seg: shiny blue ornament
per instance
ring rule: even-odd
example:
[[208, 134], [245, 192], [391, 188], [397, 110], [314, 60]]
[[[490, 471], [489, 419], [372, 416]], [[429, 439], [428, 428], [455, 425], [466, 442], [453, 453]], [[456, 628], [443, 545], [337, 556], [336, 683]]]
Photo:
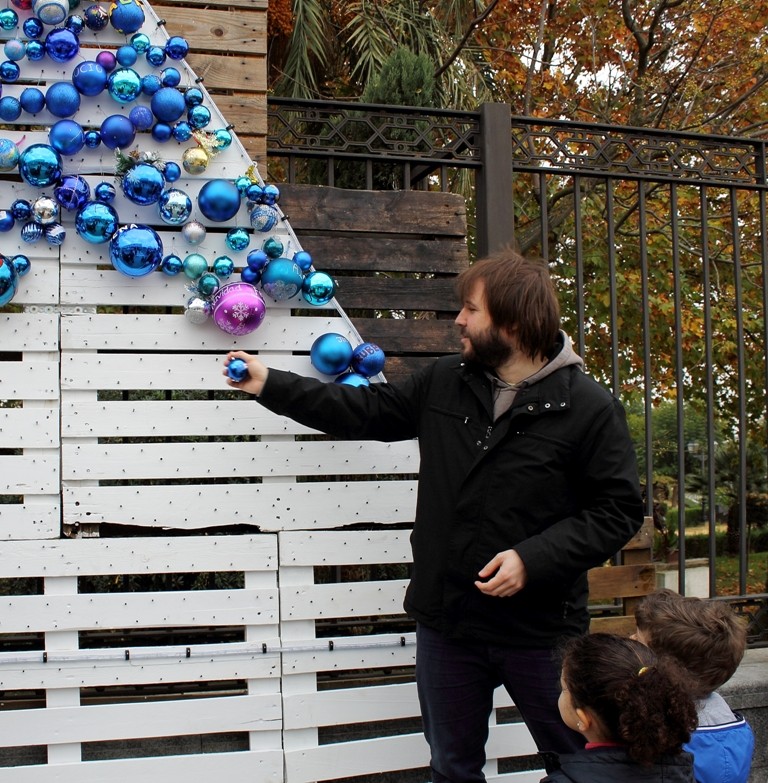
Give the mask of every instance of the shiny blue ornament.
[[66, 210], [73, 211], [80, 209], [90, 198], [90, 187], [87, 181], [84, 177], [77, 175], [64, 175], [61, 179], [59, 184], [53, 189], [54, 197], [59, 204]]
[[44, 26], [42, 22], [39, 18], [33, 16], [27, 18], [23, 23], [22, 27], [24, 34], [28, 39], [33, 40], [37, 39], [44, 33]]
[[162, 193], [158, 202], [158, 209], [160, 217], [164, 222], [170, 225], [182, 225], [188, 221], [192, 212], [192, 200], [186, 192], [175, 188], [169, 188]]
[[13, 264], [8, 257], [0, 255], [0, 307], [4, 306], [10, 302], [17, 291], [18, 283], [18, 275]]
[[227, 149], [231, 144], [233, 140], [233, 137], [229, 129], [218, 129], [213, 132], [213, 136], [216, 144], [216, 149], [221, 151]]
[[278, 203], [280, 195], [279, 189], [274, 185], [268, 184], [264, 186], [262, 198], [262, 203], [272, 206]]
[[4, 53], [8, 60], [15, 62], [23, 60], [26, 55], [26, 44], [18, 38], [14, 39], [11, 39], [4, 44]]
[[286, 258], [278, 258], [270, 261], [262, 273], [261, 280], [261, 288], [275, 301], [283, 301], [293, 298], [300, 292], [304, 276], [296, 263]]
[[202, 214], [212, 222], [225, 222], [233, 218], [237, 213], [240, 207], [241, 195], [231, 180], [215, 179], [205, 183], [198, 194], [198, 205]]
[[154, 116], [148, 107], [141, 105], [133, 107], [129, 113], [129, 118], [135, 129], [138, 131], [149, 130], [154, 122]]
[[110, 73], [107, 82], [107, 90], [110, 96], [116, 101], [121, 104], [126, 104], [135, 101], [141, 93], [141, 78], [137, 71], [131, 68], [118, 68]]
[[91, 149], [95, 149], [99, 147], [101, 143], [101, 132], [94, 129], [92, 129], [85, 132], [85, 144], [86, 148]]
[[211, 272], [206, 272], [201, 275], [196, 284], [197, 290], [202, 297], [209, 297], [216, 293], [221, 286], [221, 284], [217, 276]]
[[[65, 22], [65, 28], [69, 30], [78, 36], [82, 33], [85, 27], [85, 21], [83, 16], [77, 15], [70, 15]], [[70, 2], [70, 9], [72, 8], [72, 4]]]
[[313, 342], [310, 351], [310, 361], [313, 367], [321, 373], [328, 375], [338, 375], [348, 369], [352, 356], [352, 347], [348, 340], [341, 334], [331, 332], [322, 335]]
[[185, 121], [178, 121], [173, 127], [173, 136], [175, 140], [183, 143], [189, 140], [192, 136], [192, 127]]
[[135, 49], [138, 54], [145, 54], [151, 45], [151, 41], [148, 35], [144, 33], [135, 33], [130, 39], [130, 45]]
[[241, 194], [241, 196], [245, 196], [248, 188], [252, 182], [248, 176], [243, 175], [238, 177], [234, 181], [235, 186], [236, 186]]
[[18, 199], [11, 203], [10, 209], [11, 213], [16, 220], [24, 222], [30, 219], [32, 215], [32, 207], [30, 202], [25, 199]]
[[170, 59], [178, 61], [186, 57], [189, 51], [189, 44], [183, 37], [177, 36], [171, 36], [165, 44], [165, 52]]
[[0, 171], [6, 172], [14, 170], [18, 165], [20, 156], [20, 152], [16, 143], [9, 139], [0, 138]]
[[78, 235], [87, 242], [94, 244], [99, 244], [109, 241], [118, 228], [119, 220], [116, 210], [111, 205], [92, 200], [83, 205], [76, 214], [75, 221], [75, 228]]
[[161, 82], [164, 87], [177, 88], [181, 80], [181, 75], [177, 68], [171, 67], [167, 67], [162, 70], [160, 76]]
[[109, 14], [103, 7], [95, 3], [84, 9], [83, 14], [85, 25], [88, 29], [97, 32], [102, 30], [109, 24]]
[[261, 277], [261, 271], [256, 271], [247, 266], [242, 269], [241, 274], [241, 279], [242, 281], [250, 284], [255, 285], [260, 281]]
[[173, 87], [163, 87], [151, 97], [150, 105], [152, 112], [159, 121], [170, 123], [174, 122], [180, 118], [185, 110], [185, 104], [183, 94]]
[[52, 223], [44, 227], [44, 234], [47, 242], [53, 246], [58, 246], [64, 243], [66, 236], [66, 230], [60, 223]]
[[204, 256], [198, 253], [191, 253], [186, 256], [183, 262], [183, 270], [186, 277], [192, 280], [198, 279], [203, 274], [208, 271], [208, 263]]
[[385, 355], [382, 349], [378, 345], [368, 342], [364, 342], [354, 348], [350, 362], [350, 366], [352, 371], [369, 378], [375, 376], [383, 370], [385, 363]]
[[181, 176], [181, 167], [174, 162], [170, 161], [165, 163], [164, 174], [167, 183], [176, 182]]
[[102, 122], [100, 129], [101, 140], [104, 145], [113, 150], [117, 148], [124, 149], [130, 146], [134, 142], [136, 132], [129, 118], [123, 115], [111, 115]]
[[334, 297], [336, 288], [334, 280], [327, 273], [320, 271], [313, 271], [304, 277], [301, 290], [303, 299], [312, 306], [323, 306], [328, 304]]
[[255, 205], [256, 203], [260, 203], [263, 192], [263, 187], [258, 183], [251, 183], [247, 188], [245, 193], [247, 200]]
[[0, 119], [7, 122], [12, 122], [20, 117], [22, 108], [19, 100], [11, 96], [3, 96], [0, 100]]
[[20, 68], [17, 63], [8, 60], [0, 63], [0, 79], [4, 83], [13, 83], [17, 81], [20, 75]]
[[249, 252], [246, 261], [247, 265], [251, 270], [260, 272], [269, 262], [269, 256], [262, 250], [256, 249]]
[[116, 61], [123, 67], [130, 67], [134, 65], [138, 58], [138, 54], [136, 50], [133, 46], [126, 44], [127, 45], [120, 46], [115, 53]]
[[258, 204], [250, 212], [249, 217], [251, 226], [256, 230], [260, 232], [267, 232], [272, 230], [277, 224], [279, 220], [279, 214], [274, 208], [266, 205]]
[[72, 83], [81, 95], [92, 97], [101, 93], [106, 87], [108, 79], [108, 74], [106, 70], [102, 65], [95, 61], [85, 61], [80, 63], [74, 68], [72, 76]]
[[114, 29], [121, 33], [126, 34], [134, 33], [140, 29], [144, 23], [145, 19], [145, 15], [140, 3], [135, 0], [115, 0], [110, 7], [109, 12], [109, 20]]
[[10, 31], [16, 29], [19, 21], [18, 14], [11, 8], [8, 7], [0, 9], [0, 29], [7, 31]]
[[241, 227], [236, 227], [229, 230], [226, 235], [225, 240], [227, 247], [234, 251], [241, 251], [246, 249], [250, 243], [250, 236], [247, 230]]
[[284, 249], [283, 243], [276, 237], [270, 237], [263, 242], [262, 247], [263, 250], [270, 259], [275, 259], [281, 257]]
[[193, 129], [197, 130], [205, 128], [211, 122], [211, 113], [209, 109], [202, 105], [197, 105], [189, 109], [187, 113], [187, 120]]
[[234, 261], [229, 256], [219, 256], [213, 261], [212, 268], [213, 273], [220, 279], [227, 279], [234, 273], [235, 267]]
[[29, 62], [36, 62], [42, 60], [45, 56], [45, 48], [43, 42], [36, 40], [32, 40], [27, 43], [26, 48], [26, 57]]
[[309, 271], [312, 266], [313, 261], [310, 253], [304, 250], [300, 250], [294, 254], [293, 259], [299, 266], [303, 272]]
[[168, 276], [175, 276], [182, 272], [183, 268], [183, 263], [181, 258], [175, 254], [168, 254], [163, 259], [160, 266], [161, 271]]
[[162, 261], [163, 255], [163, 248], [162, 241], [157, 233], [149, 226], [138, 224], [129, 224], [119, 228], [110, 241], [110, 259], [113, 266], [116, 270], [130, 277], [142, 277], [156, 270]]
[[22, 226], [20, 234], [21, 240], [26, 243], [31, 244], [35, 243], [42, 238], [44, 231], [42, 225], [33, 221], [31, 221]]
[[69, 156], [74, 155], [82, 149], [85, 143], [85, 136], [83, 128], [76, 121], [69, 119], [63, 119], [56, 122], [49, 130], [49, 141], [52, 147], [63, 155]]
[[49, 111], [56, 117], [65, 118], [73, 116], [79, 110], [81, 101], [80, 94], [71, 82], [57, 82], [48, 87], [46, 94], [46, 105]]
[[2, 209], [0, 212], [0, 232], [4, 233], [12, 230], [15, 225], [15, 219], [10, 210]]
[[154, 74], [149, 74], [142, 77], [142, 93], [147, 96], [152, 96], [163, 86], [158, 76]]
[[187, 89], [184, 95], [186, 105], [189, 109], [202, 103], [204, 99], [204, 95], [201, 89], [196, 87], [192, 87]]
[[152, 128], [151, 134], [154, 140], [162, 143], [168, 141], [172, 135], [172, 128], [168, 123], [160, 122], [156, 122]]
[[335, 383], [343, 385], [347, 385], [355, 387], [366, 386], [370, 386], [370, 381], [364, 376], [354, 372], [346, 372], [336, 378]]
[[165, 188], [165, 182], [162, 172], [154, 166], [145, 162], [140, 162], [127, 171], [123, 176], [121, 182], [121, 187], [124, 194], [130, 201], [141, 206], [147, 206], [158, 202]]
[[149, 64], [155, 67], [160, 67], [166, 62], [166, 54], [164, 48], [156, 45], [152, 45], [147, 50], [145, 54], [146, 59]]
[[58, 182], [62, 174], [62, 161], [60, 153], [48, 144], [33, 144], [20, 153], [19, 162], [19, 173], [26, 182], [34, 187], [42, 188], [52, 186]]
[[20, 279], [23, 277], [31, 270], [31, 260], [25, 255], [19, 254], [12, 257], [10, 261]]
[[236, 382], [240, 382], [249, 377], [249, 371], [246, 363], [243, 359], [235, 358], [228, 363], [226, 371], [228, 376], [229, 377]]
[[45, 107], [45, 97], [40, 89], [33, 87], [26, 87], [19, 96], [19, 101], [22, 109], [29, 114], [38, 114]]
[[80, 48], [79, 42], [77, 37], [71, 30], [64, 28], [55, 28], [48, 33], [44, 42], [46, 53], [51, 60], [61, 63], [68, 62], [75, 58], [79, 52]]
[[100, 202], [107, 204], [109, 204], [113, 202], [116, 196], [116, 187], [110, 182], [103, 181], [95, 186], [94, 193], [95, 199]]

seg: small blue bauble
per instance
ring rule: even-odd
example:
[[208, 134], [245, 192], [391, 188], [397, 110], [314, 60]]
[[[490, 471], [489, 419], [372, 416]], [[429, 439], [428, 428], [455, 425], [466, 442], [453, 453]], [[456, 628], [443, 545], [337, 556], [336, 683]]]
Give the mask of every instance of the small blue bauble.
[[4, 306], [10, 302], [15, 294], [18, 286], [18, 276], [14, 266], [8, 257], [0, 255], [0, 307]]
[[13, 83], [17, 81], [20, 75], [20, 68], [17, 63], [8, 60], [0, 63], [0, 79], [4, 83]]
[[95, 3], [84, 9], [83, 14], [85, 25], [88, 29], [97, 32], [102, 30], [109, 24], [109, 14], [103, 7]]
[[189, 109], [202, 103], [204, 99], [204, 95], [201, 89], [196, 87], [192, 87], [187, 89], [184, 95], [186, 104]]
[[118, 228], [119, 220], [116, 210], [110, 205], [96, 201], [91, 201], [83, 205], [76, 214], [75, 221], [75, 228], [78, 235], [85, 240], [93, 244], [99, 244], [109, 241]]
[[18, 164], [20, 156], [20, 152], [16, 143], [9, 139], [4, 138], [0, 138], [0, 171], [10, 171], [15, 169]]
[[58, 246], [64, 243], [66, 236], [66, 230], [60, 223], [54, 223], [44, 226], [44, 234], [47, 242], [53, 246]]
[[56, 122], [49, 130], [49, 141], [52, 147], [60, 153], [67, 156], [74, 155], [82, 149], [85, 143], [85, 136], [83, 128], [76, 121], [69, 119], [63, 119]]
[[206, 258], [198, 253], [191, 253], [186, 256], [183, 262], [183, 269], [185, 276], [192, 280], [196, 280], [203, 274], [208, 271], [208, 266]]
[[121, 33], [126, 34], [134, 33], [140, 29], [144, 23], [145, 19], [145, 15], [140, 3], [135, 0], [115, 0], [110, 7], [109, 12], [109, 20], [114, 29]]
[[9, 60], [14, 62], [23, 60], [26, 55], [26, 44], [18, 38], [14, 39], [11, 39], [4, 44], [4, 54]]
[[183, 269], [183, 263], [181, 258], [175, 254], [169, 254], [164, 257], [161, 263], [160, 268], [163, 273], [169, 276], [177, 276]]
[[160, 76], [161, 82], [164, 87], [176, 88], [179, 84], [181, 80], [181, 75], [177, 68], [171, 67], [167, 67], [162, 70]]
[[40, 89], [33, 87], [27, 87], [22, 92], [19, 98], [20, 105], [24, 111], [30, 114], [37, 114], [45, 107], [45, 97]]
[[313, 342], [310, 351], [310, 361], [313, 367], [321, 373], [329, 375], [338, 375], [348, 369], [352, 356], [352, 347], [348, 340], [341, 334], [331, 332], [322, 335]]
[[25, 36], [31, 40], [38, 39], [44, 31], [44, 25], [38, 17], [31, 16], [24, 20], [22, 27]]
[[11, 8], [5, 7], [7, 8], [0, 9], [0, 29], [7, 31], [10, 31], [16, 29], [19, 21], [18, 14]]
[[274, 185], [268, 184], [264, 186], [262, 198], [262, 203], [272, 206], [276, 204], [279, 200], [280, 194], [279, 189]]
[[303, 278], [302, 272], [296, 263], [286, 258], [278, 258], [270, 261], [262, 273], [261, 280], [261, 288], [275, 301], [282, 301], [292, 298], [298, 294], [301, 289]]
[[95, 149], [99, 147], [101, 143], [101, 132], [94, 129], [92, 129], [85, 132], [85, 144], [86, 148], [91, 149]]
[[156, 122], [152, 128], [151, 134], [154, 140], [162, 143], [168, 141], [172, 135], [172, 128], [168, 123], [162, 122]]
[[[77, 15], [70, 15], [65, 22], [65, 28], [69, 30], [78, 36], [82, 33], [85, 27], [85, 21], [83, 16]], [[70, 8], [74, 7], [70, 2]]]
[[231, 132], [227, 129], [219, 129], [213, 132], [217, 150], [225, 150], [231, 145], [233, 138]]
[[149, 36], [144, 33], [135, 33], [130, 40], [130, 45], [135, 49], [138, 54], [145, 54], [152, 44]]
[[173, 128], [173, 136], [176, 141], [185, 142], [189, 140], [192, 136], [192, 129], [188, 122], [184, 121], [178, 121]]
[[149, 64], [155, 67], [160, 67], [166, 62], [166, 54], [164, 48], [156, 45], [152, 45], [147, 50], [145, 54], [146, 59]]
[[357, 387], [370, 385], [370, 381], [364, 376], [354, 372], [346, 372], [336, 378], [335, 383], [343, 385], [347, 385]]
[[20, 254], [12, 257], [10, 261], [13, 265], [17, 274], [20, 278], [25, 276], [31, 270], [31, 260], [25, 255]]
[[10, 209], [11, 213], [16, 220], [24, 222], [30, 219], [32, 214], [32, 207], [30, 202], [25, 199], [17, 199], [11, 204]]
[[241, 279], [242, 281], [250, 284], [255, 285], [260, 281], [261, 277], [261, 271], [256, 271], [247, 266], [242, 269], [241, 274]]
[[3, 121], [12, 122], [19, 118], [21, 114], [22, 108], [19, 100], [11, 96], [3, 96], [0, 100], [0, 117]]
[[234, 273], [235, 267], [234, 261], [229, 256], [219, 256], [213, 261], [212, 270], [217, 277], [221, 279], [226, 279]]
[[113, 150], [117, 148], [124, 149], [130, 146], [134, 142], [136, 132], [129, 118], [123, 115], [111, 115], [103, 121], [100, 128], [101, 140], [104, 145]]
[[201, 104], [190, 108], [187, 113], [187, 120], [192, 128], [197, 130], [205, 128], [211, 122], [211, 113], [209, 109]]
[[103, 181], [96, 185], [94, 191], [94, 195], [96, 200], [103, 203], [109, 204], [113, 202], [116, 196], [116, 187], [110, 182]]
[[168, 57], [173, 60], [180, 60], [186, 57], [189, 51], [189, 44], [183, 37], [177, 36], [171, 36], [165, 44], [165, 51]]
[[257, 183], [252, 183], [247, 187], [245, 195], [249, 202], [259, 203], [263, 194], [263, 188], [261, 184]]
[[79, 52], [80, 47], [77, 36], [71, 31], [65, 28], [57, 28], [50, 31], [46, 37], [44, 42], [46, 53], [53, 61], [61, 63], [68, 62], [75, 58]]
[[254, 271], [259, 271], [263, 270], [269, 262], [269, 256], [262, 250], [256, 249], [249, 252], [246, 261], [249, 268]]
[[20, 233], [21, 240], [26, 243], [31, 244], [35, 243], [42, 238], [44, 231], [42, 225], [34, 221], [30, 221], [23, 226]]
[[42, 60], [45, 56], [45, 48], [43, 43], [38, 40], [30, 40], [26, 46], [26, 57], [29, 62], [36, 62]]
[[181, 176], [181, 167], [174, 162], [170, 161], [165, 163], [164, 174], [167, 183], [176, 182]]
[[7, 232], [13, 229], [15, 225], [15, 219], [12, 214], [10, 210], [2, 209], [0, 212], [0, 232]]
[[226, 235], [225, 240], [227, 247], [234, 251], [241, 251], [246, 249], [250, 243], [250, 236], [247, 230], [241, 227], [236, 227], [229, 230]]
[[225, 222], [233, 218], [237, 213], [240, 207], [241, 195], [232, 181], [221, 179], [214, 179], [205, 183], [198, 194], [198, 205], [202, 214], [212, 222]]
[[221, 286], [221, 284], [217, 276], [211, 272], [206, 272], [201, 275], [196, 284], [197, 290], [202, 297], [210, 297], [218, 291]]
[[142, 77], [142, 91], [144, 95], [151, 96], [155, 94], [163, 86], [158, 76], [154, 74], [149, 74]]
[[80, 63], [74, 68], [72, 76], [72, 82], [76, 89], [83, 95], [91, 97], [98, 95], [104, 90], [107, 84], [108, 74], [106, 70], [102, 65], [95, 61], [85, 61]]
[[267, 232], [272, 230], [277, 224], [279, 220], [279, 214], [273, 207], [266, 205], [259, 204], [252, 209], [249, 216], [251, 226], [259, 232]]
[[242, 196], [245, 196], [248, 188], [251, 183], [250, 177], [244, 175], [237, 177], [233, 182], [240, 192]]
[[140, 162], [127, 171], [122, 178], [121, 185], [124, 195], [132, 202], [141, 206], [145, 206], [157, 203], [161, 196], [165, 187], [165, 182], [162, 172], [152, 164]]
[[314, 271], [305, 276], [302, 282], [302, 295], [305, 301], [311, 305], [316, 306], [323, 306], [329, 303], [333, 298], [335, 294], [335, 282], [327, 273], [319, 271]]
[[129, 118], [134, 127], [138, 131], [142, 131], [150, 129], [154, 121], [154, 116], [148, 107], [141, 105], [132, 108], [129, 114]]
[[350, 366], [353, 371], [369, 378], [380, 373], [383, 369], [385, 362], [385, 354], [379, 346], [373, 343], [365, 342], [354, 348], [351, 359]]
[[130, 67], [134, 65], [138, 58], [138, 54], [135, 48], [130, 45], [126, 44], [119, 47], [115, 53], [116, 60], [122, 67]]
[[245, 361], [238, 358], [233, 358], [229, 363], [226, 370], [228, 377], [229, 377], [236, 382], [240, 382], [249, 377], [249, 373], [247, 365]]
[[262, 247], [263, 250], [270, 259], [275, 259], [281, 257], [284, 249], [283, 243], [278, 238], [273, 236], [268, 238], [263, 242]]
[[34, 187], [42, 188], [51, 186], [57, 183], [61, 177], [62, 171], [62, 160], [58, 151], [46, 144], [33, 144], [20, 153], [19, 162], [19, 173], [26, 182]]
[[70, 211], [75, 211], [84, 205], [90, 199], [90, 187], [87, 181], [82, 176], [76, 175], [64, 175], [61, 179], [60, 183], [54, 188], [54, 197], [63, 208]]
[[119, 228], [110, 241], [110, 260], [115, 269], [124, 274], [131, 277], [139, 277], [144, 276], [156, 270], [162, 261], [163, 255], [163, 246], [159, 235], [149, 226], [137, 224], [129, 224]]
[[151, 98], [150, 106], [153, 113], [158, 120], [162, 122], [172, 123], [179, 119], [185, 111], [185, 104], [183, 94], [173, 87], [161, 87]]
[[57, 82], [48, 87], [46, 94], [46, 105], [49, 111], [56, 117], [65, 118], [73, 116], [79, 110], [81, 100], [79, 92], [71, 82]]
[[175, 188], [169, 188], [162, 193], [158, 202], [158, 209], [160, 217], [164, 222], [170, 225], [181, 225], [185, 223], [189, 220], [192, 210], [192, 200], [186, 192]]
[[118, 68], [110, 73], [107, 82], [107, 90], [110, 96], [116, 101], [121, 104], [126, 104], [134, 101], [141, 93], [141, 78], [137, 71], [131, 68]]
[[293, 260], [298, 264], [302, 271], [307, 272], [312, 266], [313, 261], [311, 256], [309, 252], [302, 250], [296, 252], [293, 257]]

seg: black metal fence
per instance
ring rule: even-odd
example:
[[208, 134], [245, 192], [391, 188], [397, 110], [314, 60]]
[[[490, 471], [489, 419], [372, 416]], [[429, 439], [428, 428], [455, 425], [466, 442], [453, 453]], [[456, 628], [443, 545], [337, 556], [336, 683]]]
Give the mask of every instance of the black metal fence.
[[766, 146], [764, 141], [511, 116], [508, 105], [490, 104], [472, 112], [271, 98], [269, 102], [268, 173], [272, 180], [372, 189], [417, 188], [462, 192], [467, 200], [470, 250], [477, 256], [512, 241], [524, 252], [547, 258], [562, 296], [563, 322], [592, 373], [623, 399], [637, 446], [649, 513], [657, 521], [657, 554], [679, 591], [724, 598], [750, 615], [750, 644], [768, 643], [768, 322], [768, 231], [766, 207]]

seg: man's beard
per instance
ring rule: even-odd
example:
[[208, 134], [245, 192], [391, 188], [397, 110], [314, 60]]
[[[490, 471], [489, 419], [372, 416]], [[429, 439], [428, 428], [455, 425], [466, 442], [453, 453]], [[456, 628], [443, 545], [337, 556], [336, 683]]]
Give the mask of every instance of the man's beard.
[[470, 335], [462, 329], [462, 336], [468, 339], [469, 343], [462, 347], [462, 357], [466, 360], [474, 361], [488, 368], [494, 368], [498, 367], [509, 359], [513, 352], [512, 346], [504, 340], [497, 329], [490, 328], [479, 334], [475, 335]]

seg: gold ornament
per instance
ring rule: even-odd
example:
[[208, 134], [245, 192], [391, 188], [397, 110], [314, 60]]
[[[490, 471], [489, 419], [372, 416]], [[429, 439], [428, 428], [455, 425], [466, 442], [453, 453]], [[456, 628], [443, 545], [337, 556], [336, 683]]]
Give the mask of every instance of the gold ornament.
[[201, 147], [193, 147], [184, 151], [182, 158], [182, 165], [185, 171], [189, 174], [194, 175], [203, 173], [207, 168], [210, 161], [210, 155]]

